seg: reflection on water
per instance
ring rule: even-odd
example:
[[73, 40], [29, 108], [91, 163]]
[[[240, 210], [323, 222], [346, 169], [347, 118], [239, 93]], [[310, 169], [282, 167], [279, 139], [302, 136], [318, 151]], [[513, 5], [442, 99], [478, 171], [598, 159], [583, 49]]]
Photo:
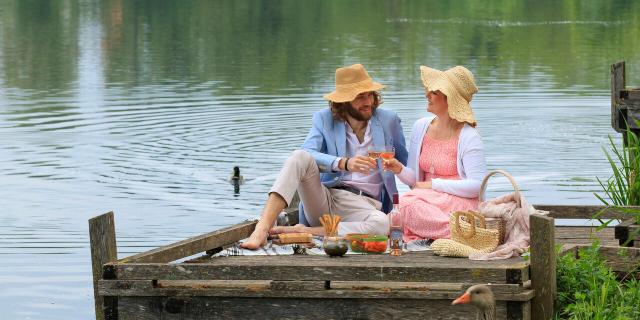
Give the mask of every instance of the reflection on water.
[[[480, 91], [473, 103], [490, 166], [512, 172], [531, 203], [597, 204], [592, 192], [600, 189], [594, 177], [606, 177], [610, 172], [601, 150], [610, 134], [609, 64], [618, 60], [629, 60], [627, 82], [638, 85], [640, 36], [629, 31], [640, 29], [640, 4], [633, 1], [590, 3], [579, 1], [456, 1], [353, 2], [349, 1], [134, 1], [54, 1], [10, 0], [0, 3], [0, 203], [0, 305], [9, 319], [51, 319], [90, 318], [93, 313], [87, 218], [112, 210], [116, 213], [119, 257], [125, 256], [257, 216], [284, 158], [304, 140], [313, 112], [327, 106], [320, 96], [331, 90], [335, 67], [361, 61], [375, 78], [387, 85], [384, 107], [399, 112], [407, 135], [413, 122], [424, 114], [425, 104], [417, 67], [420, 63], [442, 69], [459, 63], [468, 66], [476, 75]], [[511, 189], [505, 178], [490, 181], [490, 196]], [[245, 182], [238, 187], [229, 182], [234, 165], [239, 167]]]

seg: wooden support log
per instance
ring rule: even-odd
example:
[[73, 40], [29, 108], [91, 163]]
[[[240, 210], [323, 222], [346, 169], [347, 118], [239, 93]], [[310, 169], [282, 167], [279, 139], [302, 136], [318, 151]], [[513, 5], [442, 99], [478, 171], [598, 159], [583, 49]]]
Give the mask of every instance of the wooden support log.
[[[630, 217], [623, 212], [618, 211], [612, 208], [607, 208], [601, 205], [549, 205], [539, 204], [534, 206], [537, 210], [549, 211], [549, 216], [556, 219], [593, 219], [596, 214], [600, 213], [597, 218], [600, 219], [624, 219]], [[640, 207], [634, 206], [630, 206], [626, 209], [635, 209], [640, 210]]]
[[133, 262], [138, 263], [148, 262], [159, 263], [165, 263], [196, 254], [228, 245], [245, 238], [249, 237], [255, 228], [257, 221], [246, 221], [241, 223], [205, 234], [187, 239], [171, 244], [141, 253], [125, 258], [119, 261], [123, 263]]
[[620, 133], [624, 133], [626, 126], [625, 122], [626, 118], [626, 115], [622, 113], [618, 106], [621, 102], [620, 95], [620, 91], [624, 89], [625, 85], [625, 61], [621, 61], [611, 65], [611, 125], [616, 131]]
[[[432, 300], [416, 299], [371, 299], [367, 298], [345, 299], [318, 299], [298, 297], [286, 298], [271, 298], [217, 297], [183, 296], [179, 297], [127, 297], [122, 299], [120, 306], [124, 315], [122, 319], [150, 320], [161, 319], [319, 319], [412, 319], [471, 320], [476, 319], [476, 309], [470, 305], [461, 305], [451, 306], [451, 299], [436, 299]], [[507, 310], [507, 302], [497, 301], [496, 306], [497, 319], [529, 319], [524, 312], [517, 314], [513, 314]], [[524, 305], [520, 309], [525, 311], [528, 302], [517, 304]]]
[[[632, 274], [637, 275], [640, 271], [640, 248], [623, 247], [615, 246], [598, 246], [599, 255], [605, 260], [605, 264], [615, 272], [625, 274]], [[578, 245], [572, 245], [561, 252], [562, 255], [566, 254], [570, 254], [577, 259], [581, 258], [578, 250], [591, 247], [591, 244], [580, 244]]]
[[623, 90], [621, 95], [627, 103], [640, 104], [640, 89], [625, 89], [627, 90]]
[[319, 256], [241, 256], [221, 259], [213, 259], [208, 263], [166, 264], [158, 263], [119, 263], [114, 265], [118, 279], [196, 280], [284, 280], [317, 281], [421, 281], [427, 280], [440, 282], [493, 283], [512, 283], [528, 281], [528, 264], [523, 261], [490, 261], [472, 265], [470, 260], [443, 260], [439, 263], [435, 261], [430, 264], [425, 264], [418, 261], [412, 262], [408, 260], [403, 262], [382, 258], [374, 264], [364, 256], [360, 258], [355, 256], [337, 260]]
[[[326, 288], [323, 282], [308, 281], [305, 285], [302, 281], [284, 285], [282, 281], [222, 281], [218, 280], [200, 281], [163, 280], [154, 282], [150, 280], [101, 280], [99, 284], [100, 294], [106, 296], [132, 297], [153, 296], [210, 297], [299, 298], [346, 299], [366, 298], [371, 299], [415, 299], [436, 300], [441, 299], [452, 300], [458, 297], [469, 285], [463, 284], [416, 283], [390, 282], [332, 282], [331, 288]], [[533, 290], [526, 289], [519, 285], [507, 284], [490, 285], [497, 301], [514, 301], [523, 302], [531, 300], [534, 294]]]
[[532, 319], [552, 319], [554, 314], [554, 303], [556, 295], [556, 258], [554, 244], [554, 222], [553, 218], [537, 215], [530, 215], [530, 250], [531, 272], [531, 280], [535, 295], [532, 301], [531, 309]]
[[319, 290], [323, 290], [327, 289], [329, 285], [329, 281], [305, 281], [277, 280], [273, 280], [270, 285], [270, 289], [276, 291], [304, 291]]
[[633, 274], [637, 275], [640, 271], [640, 248], [628, 248], [600, 246], [599, 251], [600, 256], [605, 260], [605, 262], [613, 271], [621, 273]]
[[117, 319], [117, 300], [112, 298], [106, 299], [99, 294], [98, 282], [103, 278], [103, 265], [117, 260], [117, 249], [115, 231], [114, 216], [112, 211], [96, 217], [89, 220], [90, 249], [91, 253], [93, 280], [96, 320]]

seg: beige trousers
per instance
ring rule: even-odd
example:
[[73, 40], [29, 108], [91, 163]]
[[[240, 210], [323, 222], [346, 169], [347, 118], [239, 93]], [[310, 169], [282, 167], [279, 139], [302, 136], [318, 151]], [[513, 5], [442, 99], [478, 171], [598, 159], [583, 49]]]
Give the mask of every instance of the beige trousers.
[[304, 150], [295, 150], [287, 159], [274, 184], [269, 193], [276, 192], [289, 204], [297, 190], [303, 204], [306, 218], [311, 226], [321, 226], [319, 219], [322, 215], [331, 213], [341, 216], [341, 221], [338, 227], [338, 235], [353, 233], [388, 234], [389, 224], [387, 215], [380, 211], [382, 205], [380, 201], [344, 190], [327, 188], [320, 182], [320, 172], [313, 156]]

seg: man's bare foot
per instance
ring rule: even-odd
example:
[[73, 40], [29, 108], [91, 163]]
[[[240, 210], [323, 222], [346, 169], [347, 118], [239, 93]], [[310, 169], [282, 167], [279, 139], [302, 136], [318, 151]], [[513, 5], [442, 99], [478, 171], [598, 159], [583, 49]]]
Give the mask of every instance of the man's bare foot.
[[293, 226], [276, 226], [272, 228], [269, 230], [269, 234], [291, 233], [299, 233], [306, 232], [306, 226], [302, 224], [297, 224]]
[[248, 240], [240, 244], [240, 247], [247, 249], [254, 250], [258, 249], [263, 246], [266, 245], [268, 232], [261, 230], [256, 229], [250, 236]]

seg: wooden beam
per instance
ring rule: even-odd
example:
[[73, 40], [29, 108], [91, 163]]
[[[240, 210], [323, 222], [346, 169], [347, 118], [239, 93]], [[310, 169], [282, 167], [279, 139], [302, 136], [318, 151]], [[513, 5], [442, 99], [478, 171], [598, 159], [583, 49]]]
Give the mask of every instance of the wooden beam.
[[[391, 261], [379, 261], [350, 259], [346, 257], [340, 265], [324, 265], [312, 256], [302, 256], [301, 260], [293, 256], [272, 256], [278, 260], [270, 260], [268, 255], [253, 257], [232, 257], [212, 259], [211, 263], [175, 264], [151, 263], [119, 263], [112, 265], [116, 271], [117, 279], [178, 280], [284, 280], [317, 281], [421, 281], [427, 279], [440, 282], [493, 283], [507, 283], [507, 274], [520, 274], [522, 281], [528, 280], [528, 264], [524, 262], [514, 262], [505, 264], [477, 263], [472, 267], [450, 261], [428, 265], [417, 262], [413, 263], [402, 263]], [[453, 259], [462, 263], [462, 259]]]
[[98, 287], [98, 283], [103, 277], [103, 264], [117, 260], [117, 249], [115, 231], [114, 216], [112, 211], [96, 217], [89, 220], [90, 249], [91, 253], [93, 280], [96, 320], [113, 319], [117, 306], [112, 305], [113, 299], [108, 299], [105, 304], [105, 299], [99, 294]]
[[187, 239], [125, 258], [120, 260], [121, 263], [143, 263], [147, 262], [160, 263], [166, 263], [212, 249], [228, 245], [245, 238], [249, 237], [255, 228], [257, 221], [247, 221], [218, 230], [205, 234]]
[[605, 262], [613, 271], [625, 273], [633, 273], [638, 274], [640, 271], [640, 248], [620, 247], [600, 246], [599, 249], [600, 256], [605, 260]]
[[[640, 273], [640, 248], [631, 247], [609, 246], [598, 246], [599, 255], [605, 260], [605, 264], [610, 267], [613, 271], [623, 273]], [[562, 255], [567, 254], [573, 255], [577, 259], [581, 258], [579, 253], [580, 249], [588, 248], [592, 246], [592, 244], [576, 244], [568, 247], [561, 252]]]
[[532, 303], [531, 309], [532, 319], [552, 319], [554, 314], [554, 304], [556, 293], [556, 257], [554, 245], [554, 218], [537, 215], [530, 215], [530, 241], [531, 281], [535, 294]]
[[[206, 297], [175, 296], [177, 297], [124, 297], [119, 304], [126, 319], [146, 320], [165, 319], [416, 319], [469, 320], [476, 319], [476, 309], [471, 305], [451, 305], [451, 299], [366, 299], [316, 299], [303, 297], [279, 298]], [[530, 319], [525, 316], [525, 311], [507, 318], [507, 302], [497, 300], [496, 307], [497, 319]], [[523, 306], [520, 310], [527, 310], [528, 302], [520, 302]]]
[[625, 61], [621, 61], [611, 65], [611, 126], [618, 132], [622, 133], [626, 127], [624, 121], [624, 117], [618, 114], [618, 106], [620, 103], [620, 91], [624, 89], [625, 85]]
[[625, 102], [628, 104], [640, 104], [640, 89], [632, 89], [626, 88], [628, 89], [623, 90], [623, 94], [625, 97]]
[[329, 285], [329, 281], [302, 281], [280, 280], [272, 280], [270, 285], [270, 289], [276, 291], [302, 291], [325, 290]]
[[[606, 209], [606, 206], [600, 205], [551, 205], [539, 204], [537, 205], [533, 205], [537, 210], [549, 211], [549, 216], [556, 219], [592, 219], [597, 213], [602, 212], [597, 218], [600, 219], [624, 219], [629, 218], [629, 215], [611, 208]], [[625, 209], [634, 209], [640, 211], [640, 206], [630, 206]]]
[[[346, 299], [362, 298], [377, 299], [441, 299], [453, 300], [466, 290], [467, 285], [461, 284], [448, 284], [444, 286], [438, 283], [371, 282], [340, 282], [332, 283], [331, 288], [326, 289], [324, 285], [313, 281], [303, 286], [281, 288], [279, 281], [180, 281], [166, 280], [154, 282], [150, 280], [101, 280], [99, 283], [100, 293], [105, 296], [174, 296], [191, 297], [195, 296], [206, 297], [303, 298]], [[497, 301], [530, 301], [534, 295], [533, 290], [525, 289], [521, 285], [505, 284], [492, 284], [491, 287]]]

